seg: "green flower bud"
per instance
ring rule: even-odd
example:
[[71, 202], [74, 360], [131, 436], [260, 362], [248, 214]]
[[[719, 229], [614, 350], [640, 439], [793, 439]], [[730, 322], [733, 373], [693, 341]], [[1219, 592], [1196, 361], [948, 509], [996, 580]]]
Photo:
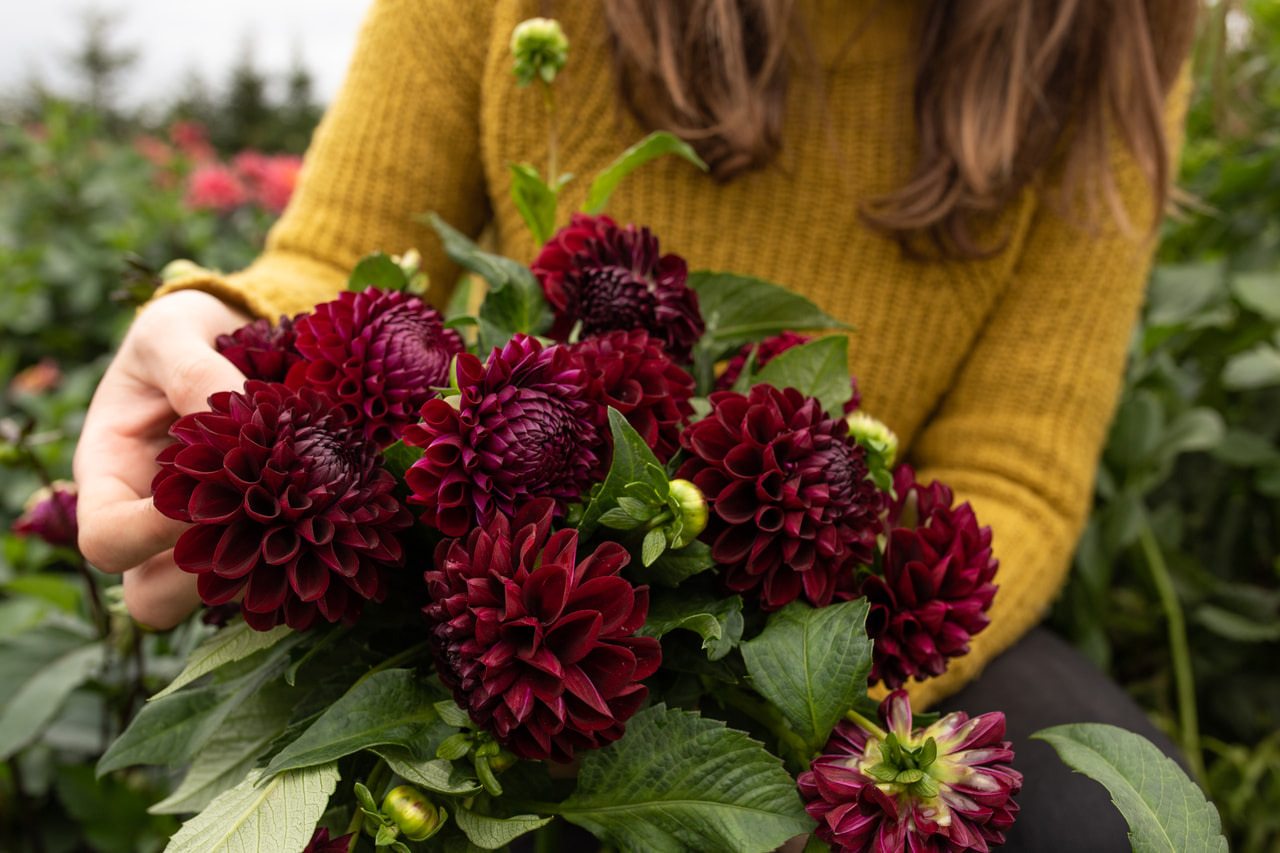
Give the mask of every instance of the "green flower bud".
[[178, 279], [203, 275], [212, 275], [211, 271], [187, 259], [177, 259], [168, 263], [160, 270], [159, 275], [162, 282], [167, 283]]
[[569, 43], [559, 23], [553, 19], [541, 18], [532, 18], [521, 23], [513, 30], [510, 47], [515, 60], [514, 70], [520, 87], [528, 86], [536, 77], [550, 85], [557, 73], [566, 65]]
[[891, 468], [897, 456], [899, 442], [895, 433], [884, 423], [862, 411], [855, 411], [846, 418], [851, 435], [862, 445], [869, 450], [881, 454], [885, 468]]
[[677, 541], [671, 543], [674, 548], [682, 548], [692, 543], [707, 526], [709, 510], [705, 497], [695, 484], [685, 479], [676, 479], [669, 482], [670, 494], [678, 503], [682, 525], [681, 533]]
[[389, 791], [383, 801], [381, 812], [393, 821], [405, 838], [414, 841], [421, 841], [430, 837], [441, 827], [442, 815], [427, 796], [413, 786], [401, 785]]

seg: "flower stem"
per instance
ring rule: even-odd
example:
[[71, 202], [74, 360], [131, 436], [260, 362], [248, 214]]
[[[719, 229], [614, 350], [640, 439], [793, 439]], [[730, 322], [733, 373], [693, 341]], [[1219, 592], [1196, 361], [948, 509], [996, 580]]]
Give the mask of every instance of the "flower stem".
[[548, 171], [546, 183], [554, 192], [557, 188], [558, 180], [558, 164], [557, 160], [558, 148], [558, 133], [554, 92], [551, 84], [541, 81], [544, 100], [544, 105], [548, 120]]
[[1150, 524], [1145, 522], [1139, 533], [1139, 540], [1150, 574], [1166, 616], [1168, 639], [1172, 661], [1177, 699], [1181, 745], [1194, 778], [1203, 786], [1205, 774], [1200, 742], [1193, 672], [1189, 650], [1184, 615], [1169, 570]]
[[855, 710], [851, 709], [845, 715], [848, 720], [861, 727], [881, 740], [885, 740], [888, 734], [876, 723], [866, 718]]
[[753, 698], [744, 691], [734, 687], [725, 686], [717, 689], [713, 695], [722, 702], [746, 714], [768, 728], [778, 741], [788, 747], [805, 771], [810, 769], [810, 748], [803, 738], [789, 726], [776, 709], [766, 703]]
[[[366, 786], [376, 802], [380, 800], [382, 795], [379, 789], [385, 786], [390, 777], [390, 769], [385, 759], [380, 758], [366, 778]], [[353, 853], [354, 849], [362, 831], [365, 815], [358, 801], [346, 833], [352, 835], [348, 843], [347, 853]]]

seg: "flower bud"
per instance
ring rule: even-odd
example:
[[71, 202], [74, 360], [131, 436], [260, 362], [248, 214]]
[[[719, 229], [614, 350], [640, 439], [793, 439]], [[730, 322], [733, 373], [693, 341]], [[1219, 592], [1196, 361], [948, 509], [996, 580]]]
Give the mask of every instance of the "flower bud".
[[884, 423], [862, 411], [856, 411], [846, 417], [851, 436], [870, 451], [880, 454], [885, 468], [892, 468], [900, 445], [895, 433]]
[[164, 266], [160, 271], [159, 275], [162, 282], [167, 283], [182, 278], [210, 274], [209, 270], [188, 259], [175, 259]]
[[696, 485], [686, 479], [674, 479], [669, 485], [671, 495], [678, 503], [682, 528], [679, 538], [671, 545], [675, 548], [683, 548], [690, 544], [706, 527], [708, 521], [709, 509], [704, 495]]
[[77, 493], [75, 484], [69, 481], [59, 480], [33, 494], [26, 504], [23, 514], [11, 525], [13, 532], [21, 536], [35, 535], [54, 546], [61, 547], [76, 547], [78, 533], [76, 514]]
[[393, 821], [405, 838], [415, 842], [427, 839], [439, 829], [442, 822], [442, 815], [425, 795], [415, 787], [403, 784], [389, 791], [383, 801], [381, 812]]
[[513, 30], [510, 47], [515, 59], [514, 71], [520, 87], [526, 87], [537, 77], [547, 84], [551, 84], [557, 73], [566, 65], [569, 43], [558, 21], [545, 18], [533, 18], [522, 22]]

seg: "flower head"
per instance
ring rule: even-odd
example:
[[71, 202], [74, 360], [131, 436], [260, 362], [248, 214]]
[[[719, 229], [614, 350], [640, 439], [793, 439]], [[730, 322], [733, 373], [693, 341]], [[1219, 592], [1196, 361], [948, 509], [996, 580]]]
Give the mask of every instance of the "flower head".
[[523, 758], [571, 761], [576, 750], [595, 748], [618, 738], [648, 692], [641, 681], [653, 673], [660, 663], [660, 647], [656, 639], [633, 636], [647, 618], [648, 587], [633, 587], [617, 574], [630, 557], [618, 543], [605, 542], [579, 563], [576, 556], [577, 530], [551, 531], [554, 502], [548, 498], [524, 502], [512, 521], [500, 514], [462, 539], [446, 540], [437, 547], [434, 567], [425, 576], [432, 602], [427, 608], [438, 674], [477, 724], [492, 732], [499, 743]]
[[569, 42], [557, 20], [539, 17], [526, 20], [517, 25], [513, 31], [509, 48], [515, 59], [514, 70], [520, 87], [526, 87], [536, 78], [549, 85], [567, 62]]
[[995, 711], [970, 720], [963, 712], [949, 714], [928, 727], [913, 730], [911, 711], [905, 690], [892, 693], [879, 707], [883, 727], [846, 721], [839, 722], [823, 753], [798, 780], [808, 813], [820, 823], [815, 834], [838, 850], [874, 853], [960, 853], [971, 850], [984, 852], [1004, 842], [1004, 833], [1012, 824], [1019, 808], [1012, 798], [1021, 791], [1022, 775], [1009, 766], [1014, 754], [1004, 739], [1005, 715]]
[[826, 416], [817, 400], [792, 389], [779, 390], [762, 383], [746, 394], [719, 392], [711, 394], [712, 413], [683, 432], [680, 443], [689, 456], [676, 475], [693, 482], [705, 495], [711, 507], [709, 524], [701, 538], [712, 545], [712, 557], [722, 565], [722, 580], [733, 591], [759, 590], [762, 607], [775, 610], [802, 595], [815, 606], [829, 605], [841, 576], [871, 560], [880, 526], [881, 494], [867, 478], [864, 450], [849, 438], [844, 420]]
[[601, 404], [617, 409], [663, 463], [667, 462], [679, 448], [679, 431], [694, 413], [689, 401], [693, 394], [695, 383], [693, 377], [672, 362], [661, 342], [642, 329], [628, 331], [614, 331], [587, 338], [570, 347], [580, 357], [590, 379], [588, 396]]
[[660, 255], [658, 241], [647, 228], [619, 227], [610, 217], [573, 214], [570, 225], [558, 231], [542, 249], [531, 266], [557, 318], [550, 335], [564, 341], [579, 321], [583, 337], [600, 335], [609, 331], [643, 329], [664, 342], [671, 356], [680, 362], [688, 359], [693, 345], [706, 329], [699, 312], [696, 293], [686, 286], [687, 268], [684, 259], [672, 254]]
[[196, 167], [189, 176], [185, 200], [187, 206], [195, 210], [212, 210], [219, 213], [228, 213], [249, 200], [248, 191], [238, 176], [226, 165], [215, 162], [207, 162]]
[[[732, 390], [753, 352], [754, 354], [754, 370], [758, 371], [779, 354], [814, 340], [811, 336], [785, 331], [780, 334], [766, 338], [758, 343], [750, 343], [743, 346], [729, 361], [724, 370], [716, 379], [715, 390]], [[862, 401], [856, 379], [851, 378], [851, 397], [843, 406], [844, 413], [849, 414], [857, 409]]]
[[406, 472], [406, 481], [414, 495], [409, 501], [426, 506], [422, 520], [450, 536], [459, 536], [499, 514], [513, 516], [520, 505], [536, 496], [556, 499], [558, 510], [590, 486], [599, 467], [603, 407], [585, 397], [588, 382], [580, 358], [563, 346], [543, 347], [535, 338], [517, 334], [502, 351], [495, 348], [485, 365], [468, 353], [456, 359], [457, 398], [428, 400], [421, 409], [421, 421], [406, 428], [405, 443], [424, 449], [424, 455]]
[[314, 831], [313, 837], [301, 853], [346, 853], [351, 836], [350, 834], [330, 839], [328, 828], [319, 828]]
[[303, 360], [297, 351], [295, 324], [299, 316], [293, 319], [281, 315], [278, 323], [273, 326], [265, 319], [258, 319], [242, 327], [231, 334], [218, 336], [215, 342], [216, 349], [249, 379], [256, 379], [268, 382], [283, 382], [293, 364]]
[[23, 512], [12, 524], [11, 531], [20, 536], [36, 536], [53, 546], [62, 547], [76, 547], [78, 531], [76, 511], [77, 505], [77, 490], [74, 483], [60, 480], [38, 490], [28, 499]]
[[465, 348], [458, 333], [444, 327], [440, 313], [415, 296], [370, 288], [360, 293], [345, 291], [336, 300], [318, 306], [313, 313], [297, 318], [295, 347], [304, 361], [291, 367], [286, 382], [292, 387], [313, 386], [341, 404], [374, 442], [385, 448], [400, 438], [406, 425], [415, 420], [420, 407], [448, 383], [451, 360]]
[[265, 631], [282, 622], [303, 631], [318, 618], [353, 623], [365, 599], [381, 601], [387, 590], [386, 570], [403, 564], [404, 554], [396, 534], [411, 524], [411, 515], [392, 495], [395, 479], [381, 467], [378, 450], [327, 397], [311, 389], [292, 390], [283, 385], [249, 380], [243, 392], [223, 392], [209, 397], [210, 411], [181, 417], [169, 431], [176, 440], [157, 459], [161, 469], [152, 483], [155, 507], [167, 517], [195, 524], [178, 538], [173, 557], [181, 569], [198, 575], [198, 591], [206, 605], [224, 604], [244, 590], [241, 612], [249, 626]]
[[883, 573], [865, 578], [859, 591], [871, 604], [867, 622], [868, 636], [874, 639], [872, 681], [883, 680], [891, 689], [902, 685], [911, 677], [922, 679], [945, 672], [947, 659], [968, 653], [968, 640], [990, 623], [987, 614], [997, 588], [992, 581], [999, 565], [991, 551], [991, 528], [979, 526], [969, 503], [952, 508], [953, 496], [950, 489], [937, 481], [926, 487], [916, 482], [914, 470], [904, 464], [895, 474], [895, 497], [887, 513], [888, 538], [882, 562]]

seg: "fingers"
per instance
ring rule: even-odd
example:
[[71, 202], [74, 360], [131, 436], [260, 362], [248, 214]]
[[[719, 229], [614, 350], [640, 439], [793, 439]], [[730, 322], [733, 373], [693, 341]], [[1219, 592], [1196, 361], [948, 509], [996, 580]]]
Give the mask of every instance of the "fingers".
[[125, 572], [123, 577], [124, 599], [130, 614], [141, 625], [157, 630], [172, 628], [193, 612], [200, 604], [196, 576], [183, 571], [173, 563], [171, 550], [142, 561], [140, 565]]

